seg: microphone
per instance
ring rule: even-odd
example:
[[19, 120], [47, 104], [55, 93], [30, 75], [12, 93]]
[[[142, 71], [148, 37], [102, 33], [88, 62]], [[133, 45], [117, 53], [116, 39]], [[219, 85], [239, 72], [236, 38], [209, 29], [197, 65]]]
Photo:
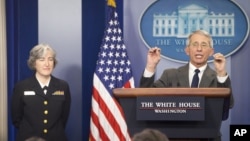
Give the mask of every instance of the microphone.
[[170, 81], [168, 84], [168, 87], [172, 87], [172, 83]]
[[177, 83], [177, 87], [180, 87], [180, 83], [178, 81]]

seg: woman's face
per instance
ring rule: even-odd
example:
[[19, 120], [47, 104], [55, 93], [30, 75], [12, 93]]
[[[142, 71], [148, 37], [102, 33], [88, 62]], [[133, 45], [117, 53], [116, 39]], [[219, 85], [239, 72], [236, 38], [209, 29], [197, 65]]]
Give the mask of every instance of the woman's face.
[[36, 74], [43, 77], [47, 77], [50, 76], [54, 68], [54, 58], [52, 52], [49, 50], [45, 51], [45, 52], [44, 56], [43, 56], [35, 61], [35, 64]]

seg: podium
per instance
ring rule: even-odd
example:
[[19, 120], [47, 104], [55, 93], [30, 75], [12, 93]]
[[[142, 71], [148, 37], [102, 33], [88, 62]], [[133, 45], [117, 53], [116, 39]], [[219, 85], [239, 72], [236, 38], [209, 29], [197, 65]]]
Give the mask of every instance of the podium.
[[[125, 115], [125, 119], [127, 123], [128, 129], [131, 135], [132, 136], [146, 128], [150, 128], [159, 130], [167, 135], [169, 139], [174, 141], [181, 140], [187, 140], [189, 141], [194, 140], [196, 141], [216, 138], [219, 136], [222, 119], [224, 99], [230, 95], [230, 89], [226, 88], [118, 88], [113, 90], [113, 93], [118, 101], [122, 107]], [[204, 120], [180, 120], [170, 119], [164, 120], [138, 120], [137, 117], [138, 108], [137, 99], [141, 97], [167, 97], [184, 97], [192, 101], [192, 98], [196, 97], [200, 97], [204, 98]]]

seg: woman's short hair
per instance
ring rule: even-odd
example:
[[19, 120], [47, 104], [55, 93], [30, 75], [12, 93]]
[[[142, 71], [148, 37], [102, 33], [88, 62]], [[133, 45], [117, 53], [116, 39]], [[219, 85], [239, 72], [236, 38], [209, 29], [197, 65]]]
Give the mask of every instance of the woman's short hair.
[[58, 62], [56, 58], [56, 53], [54, 49], [52, 48], [47, 44], [39, 44], [35, 46], [30, 50], [29, 59], [27, 61], [28, 66], [31, 70], [35, 70], [35, 63], [37, 59], [39, 59], [44, 56], [47, 51], [51, 51], [53, 56], [54, 62], [54, 67], [56, 66]]
[[203, 35], [209, 39], [209, 43], [210, 47], [214, 48], [213, 47], [213, 41], [211, 35], [209, 34], [210, 33], [204, 30], [195, 30], [197, 31], [193, 31], [188, 37], [186, 41], [186, 46], [189, 46], [190, 45], [190, 41], [191, 37], [195, 34]]

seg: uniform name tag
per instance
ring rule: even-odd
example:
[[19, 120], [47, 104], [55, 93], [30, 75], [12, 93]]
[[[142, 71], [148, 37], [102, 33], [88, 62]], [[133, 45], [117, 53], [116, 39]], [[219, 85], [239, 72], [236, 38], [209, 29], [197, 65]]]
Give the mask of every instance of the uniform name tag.
[[35, 92], [33, 91], [24, 91], [24, 95], [35, 95]]

